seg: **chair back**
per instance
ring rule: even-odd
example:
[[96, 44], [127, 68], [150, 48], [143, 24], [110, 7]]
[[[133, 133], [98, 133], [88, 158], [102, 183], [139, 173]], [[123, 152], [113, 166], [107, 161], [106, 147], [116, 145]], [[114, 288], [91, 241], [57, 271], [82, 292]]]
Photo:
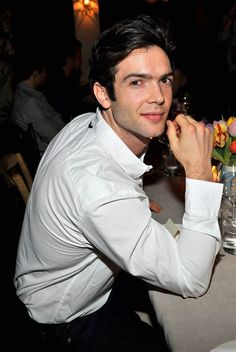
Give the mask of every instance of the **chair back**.
[[10, 154], [5, 154], [0, 157], [0, 170], [1, 178], [7, 182], [9, 186], [15, 186], [18, 190], [25, 204], [27, 203], [28, 198], [30, 190], [32, 186], [33, 179], [30, 171], [21, 153], [8, 153]]

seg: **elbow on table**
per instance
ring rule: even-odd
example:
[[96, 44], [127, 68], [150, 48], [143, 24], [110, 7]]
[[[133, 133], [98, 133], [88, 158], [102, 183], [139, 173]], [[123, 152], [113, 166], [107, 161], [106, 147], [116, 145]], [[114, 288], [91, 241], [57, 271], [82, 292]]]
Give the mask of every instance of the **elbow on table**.
[[184, 298], [192, 297], [197, 298], [201, 297], [202, 296], [207, 292], [209, 285], [210, 284], [200, 283], [195, 280], [189, 283], [188, 284], [188, 285], [184, 287], [182, 294]]

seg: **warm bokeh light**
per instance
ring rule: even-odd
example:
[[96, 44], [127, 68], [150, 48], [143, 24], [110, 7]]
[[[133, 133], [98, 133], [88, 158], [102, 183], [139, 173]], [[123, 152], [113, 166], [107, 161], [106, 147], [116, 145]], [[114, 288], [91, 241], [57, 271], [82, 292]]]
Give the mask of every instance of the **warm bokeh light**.
[[98, 11], [98, 6], [96, 2], [91, 0], [75, 0], [73, 6], [75, 14], [78, 14], [82, 16], [91, 16], [95, 13], [94, 12]]
[[217, 167], [218, 166], [213, 165], [212, 168], [212, 181], [215, 182], [219, 182], [220, 180], [220, 172]]
[[[147, 0], [145, 1], [149, 3], [152, 4], [158, 1], [159, 0]], [[171, 0], [160, 0], [164, 2], [168, 2]]]

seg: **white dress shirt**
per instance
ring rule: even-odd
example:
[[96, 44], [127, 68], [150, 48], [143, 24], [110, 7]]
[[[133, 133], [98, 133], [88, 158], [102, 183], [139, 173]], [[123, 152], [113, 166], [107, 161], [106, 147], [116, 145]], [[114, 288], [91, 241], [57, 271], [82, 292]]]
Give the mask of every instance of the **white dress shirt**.
[[208, 286], [215, 257], [220, 247], [220, 234], [217, 217], [222, 195], [222, 184], [186, 179], [186, 208], [183, 220], [183, 227], [177, 242], [164, 226], [155, 221], [149, 208], [149, 201], [142, 187], [142, 175], [151, 168], [132, 153], [105, 121], [97, 109], [97, 113], [90, 113], [79, 116], [70, 122], [51, 142], [42, 159], [36, 175], [27, 206], [18, 251], [15, 280], [18, 295], [27, 307], [32, 318], [41, 323], [56, 323], [67, 322], [79, 316], [86, 315], [98, 309], [106, 302], [116, 275], [121, 268], [153, 285], [165, 288], [184, 296], [198, 296], [203, 294]]

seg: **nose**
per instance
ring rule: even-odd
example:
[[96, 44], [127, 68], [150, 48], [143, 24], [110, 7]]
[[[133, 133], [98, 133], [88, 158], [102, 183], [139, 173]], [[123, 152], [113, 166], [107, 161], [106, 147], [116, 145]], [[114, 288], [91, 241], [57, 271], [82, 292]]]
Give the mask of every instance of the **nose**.
[[150, 86], [150, 90], [148, 100], [149, 103], [158, 103], [156, 104], [161, 105], [165, 102], [165, 98], [163, 93], [162, 88], [158, 82], [155, 82]]

